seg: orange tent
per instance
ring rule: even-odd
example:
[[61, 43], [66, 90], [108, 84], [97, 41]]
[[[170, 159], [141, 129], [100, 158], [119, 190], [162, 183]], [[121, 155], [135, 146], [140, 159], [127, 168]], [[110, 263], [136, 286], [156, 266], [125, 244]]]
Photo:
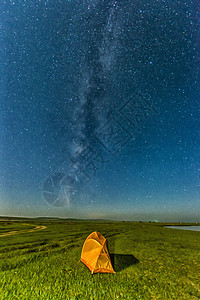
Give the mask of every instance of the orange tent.
[[81, 255], [81, 261], [91, 270], [92, 274], [95, 273], [115, 273], [114, 269], [113, 269], [107, 246], [107, 240], [101, 234], [101, 233], [95, 231], [88, 236], [84, 243]]

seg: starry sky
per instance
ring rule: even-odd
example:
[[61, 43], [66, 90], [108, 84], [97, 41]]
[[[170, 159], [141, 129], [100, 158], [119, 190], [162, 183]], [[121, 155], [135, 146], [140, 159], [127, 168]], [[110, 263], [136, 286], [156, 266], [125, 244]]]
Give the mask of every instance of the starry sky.
[[21, 216], [48, 216], [86, 218], [102, 218], [126, 220], [183, 221], [200, 222], [200, 143], [199, 100], [200, 96], [199, 65], [199, 4], [198, 0], [64, 0], [3, 0], [1, 8], [1, 84], [0, 129], [0, 215]]

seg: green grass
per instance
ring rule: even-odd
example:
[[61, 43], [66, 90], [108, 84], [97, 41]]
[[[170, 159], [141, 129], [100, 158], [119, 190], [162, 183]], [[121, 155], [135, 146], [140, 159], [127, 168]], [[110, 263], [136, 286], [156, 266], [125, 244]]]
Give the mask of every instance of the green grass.
[[7, 232], [19, 230], [32, 229], [34, 226], [30, 224], [29, 226], [28, 223], [22, 222], [16, 222], [18, 223], [10, 222], [0, 222], [0, 235], [3, 234]]
[[[48, 226], [44, 230], [4, 237], [0, 237], [0, 299], [5, 300], [25, 299], [30, 300], [42, 299], [51, 300], [68, 299], [72, 300], [79, 299], [131, 299], [174, 299], [178, 300], [191, 299], [200, 299], [200, 232], [185, 231], [163, 228], [163, 224], [154, 223], [116, 222], [56, 221], [51, 222], [46, 221], [33, 221], [29, 224]], [[110, 253], [114, 264], [115, 274], [91, 274], [89, 270], [80, 260], [82, 246], [87, 236], [94, 230], [101, 232], [107, 238]], [[12, 229], [1, 221], [0, 226], [0, 233], [4, 233], [6, 225], [8, 230], [22, 230], [33, 227], [21, 225], [17, 222], [11, 222]]]

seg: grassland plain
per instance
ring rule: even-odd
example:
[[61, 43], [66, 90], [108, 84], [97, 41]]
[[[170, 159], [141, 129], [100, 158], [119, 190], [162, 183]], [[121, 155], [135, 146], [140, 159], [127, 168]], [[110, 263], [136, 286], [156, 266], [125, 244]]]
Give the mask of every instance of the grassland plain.
[[[131, 299], [170, 299], [183, 300], [200, 299], [200, 232], [178, 230], [166, 228], [160, 223], [117, 222], [105, 221], [85, 221], [47, 220], [28, 221], [0, 221], [0, 234], [10, 231], [24, 230], [20, 233], [9, 236], [0, 237], [0, 300], [13, 300], [17, 299], [28, 300], [58, 300], [63, 299], [70, 300], [81, 299], [85, 300], [90, 299]], [[88, 268], [79, 261], [83, 244], [86, 238], [92, 231], [100, 231], [107, 239], [111, 257], [116, 274], [91, 274]], [[44, 230], [23, 233], [25, 228], [30, 229], [34, 226], [46, 226]]]

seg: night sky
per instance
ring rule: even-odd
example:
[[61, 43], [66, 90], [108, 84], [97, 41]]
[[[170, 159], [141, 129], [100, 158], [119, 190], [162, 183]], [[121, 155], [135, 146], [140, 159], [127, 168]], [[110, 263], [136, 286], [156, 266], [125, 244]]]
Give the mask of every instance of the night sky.
[[1, 6], [1, 89], [0, 126], [0, 215], [21, 216], [48, 216], [86, 218], [103, 218], [125, 220], [181, 221], [200, 221], [200, 126], [199, 115], [200, 111], [199, 50], [199, 0], [120, 0], [112, 1], [106, 0], [4, 0]]

